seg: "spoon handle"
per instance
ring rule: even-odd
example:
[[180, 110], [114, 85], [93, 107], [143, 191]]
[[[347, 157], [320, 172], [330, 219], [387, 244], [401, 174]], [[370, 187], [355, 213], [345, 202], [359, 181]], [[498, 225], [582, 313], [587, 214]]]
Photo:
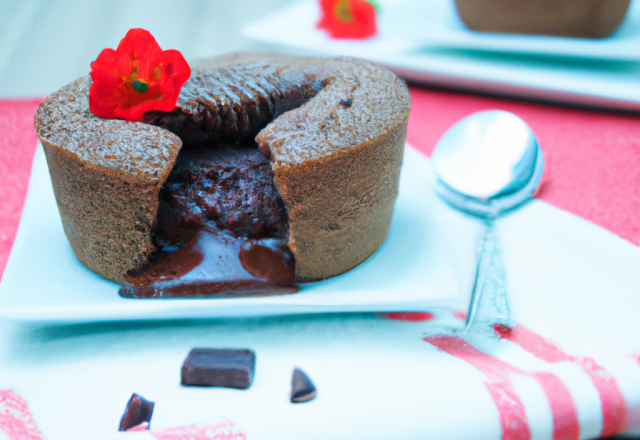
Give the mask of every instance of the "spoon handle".
[[513, 326], [510, 315], [505, 278], [505, 272], [501, 253], [493, 220], [489, 219], [485, 221], [486, 227], [480, 250], [470, 305], [463, 333], [480, 331], [493, 333], [493, 326], [498, 323], [509, 327]]

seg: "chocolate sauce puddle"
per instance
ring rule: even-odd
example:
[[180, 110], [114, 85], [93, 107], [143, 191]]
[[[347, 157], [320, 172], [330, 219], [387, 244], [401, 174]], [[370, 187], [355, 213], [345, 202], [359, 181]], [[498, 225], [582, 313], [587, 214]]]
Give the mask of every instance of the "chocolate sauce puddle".
[[149, 265], [140, 272], [127, 274], [127, 284], [120, 289], [120, 295], [129, 298], [237, 297], [281, 295], [294, 293], [300, 290], [295, 281], [295, 259], [288, 246], [288, 220], [285, 208], [275, 185], [269, 161], [254, 145], [238, 146], [202, 146], [186, 149], [181, 153], [161, 193], [157, 223], [151, 235], [157, 249]]

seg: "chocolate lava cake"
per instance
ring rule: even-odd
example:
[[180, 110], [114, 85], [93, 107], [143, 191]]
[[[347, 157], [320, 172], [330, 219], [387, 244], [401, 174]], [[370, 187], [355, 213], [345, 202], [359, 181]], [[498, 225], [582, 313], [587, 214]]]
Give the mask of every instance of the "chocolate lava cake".
[[630, 4], [630, 0], [455, 0], [458, 13], [461, 19], [468, 28], [476, 31], [489, 32], [523, 34], [546, 35], [596, 39], [608, 37], [616, 31], [622, 23]]
[[44, 147], [66, 236], [79, 260], [101, 276], [124, 285], [125, 297], [199, 296], [225, 292], [263, 292], [271, 286], [295, 291], [297, 282], [320, 280], [344, 273], [367, 259], [386, 239], [396, 198], [410, 103], [406, 85], [392, 73], [361, 60], [346, 58], [323, 59], [256, 54], [232, 54], [192, 64], [192, 74], [181, 90], [176, 109], [170, 112], [147, 112], [142, 123], [98, 118], [89, 111], [90, 76], [80, 78], [52, 95], [39, 108], [35, 119], [36, 131]]

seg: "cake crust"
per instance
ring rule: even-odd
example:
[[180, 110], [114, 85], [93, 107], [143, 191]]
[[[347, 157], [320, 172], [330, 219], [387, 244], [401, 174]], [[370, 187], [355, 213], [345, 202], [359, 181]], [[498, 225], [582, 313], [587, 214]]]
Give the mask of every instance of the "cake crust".
[[393, 74], [364, 61], [346, 58], [326, 59], [254, 54], [233, 54], [197, 63], [180, 95], [177, 109], [172, 112], [151, 112], [145, 116], [146, 123], [99, 119], [90, 113], [88, 103], [89, 77], [80, 78], [54, 94], [41, 105], [36, 115], [36, 131], [44, 146], [66, 235], [79, 259], [92, 270], [109, 279], [123, 284], [126, 273], [144, 266], [149, 260], [153, 247], [150, 237], [158, 209], [158, 195], [173, 166], [181, 147], [203, 142], [236, 141], [255, 136], [260, 149], [271, 159], [276, 183], [289, 215], [289, 245], [296, 258], [296, 278], [300, 281], [324, 279], [348, 271], [369, 257], [386, 238], [397, 190], [410, 103], [406, 85]]
[[406, 123], [395, 128], [381, 138], [332, 155], [322, 160], [311, 161], [297, 166], [276, 167], [276, 179], [289, 214], [289, 245], [296, 258], [296, 276], [299, 281], [314, 281], [342, 274], [361, 263], [374, 253], [386, 238], [389, 230], [397, 189], [406, 133]]
[[144, 123], [100, 119], [90, 113], [88, 96], [90, 77], [82, 77], [51, 96], [39, 107], [35, 119], [37, 133], [43, 145], [51, 175], [53, 186], [65, 233], [74, 252], [81, 262], [96, 273], [115, 282], [124, 283], [126, 273], [146, 264], [154, 248], [149, 236], [157, 214], [159, 191], [170, 172], [182, 145], [178, 137], [167, 131]]

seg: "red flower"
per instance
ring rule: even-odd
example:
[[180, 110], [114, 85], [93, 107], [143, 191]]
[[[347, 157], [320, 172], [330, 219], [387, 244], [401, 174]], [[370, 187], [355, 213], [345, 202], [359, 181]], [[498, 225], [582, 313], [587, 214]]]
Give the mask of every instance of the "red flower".
[[331, 38], [342, 39], [365, 39], [374, 36], [377, 32], [377, 26], [375, 8], [370, 2], [363, 0], [320, 0], [321, 13], [321, 17], [316, 26], [320, 29], [326, 30]]
[[142, 115], [151, 110], [170, 111], [175, 108], [180, 90], [191, 74], [190, 68], [180, 52], [173, 50], [162, 50], [152, 35], [144, 29], [135, 28], [129, 30], [116, 49], [105, 48], [91, 64], [91, 77], [93, 81], [89, 94], [90, 111], [96, 116], [107, 119], [118, 118], [131, 121], [142, 121]]

